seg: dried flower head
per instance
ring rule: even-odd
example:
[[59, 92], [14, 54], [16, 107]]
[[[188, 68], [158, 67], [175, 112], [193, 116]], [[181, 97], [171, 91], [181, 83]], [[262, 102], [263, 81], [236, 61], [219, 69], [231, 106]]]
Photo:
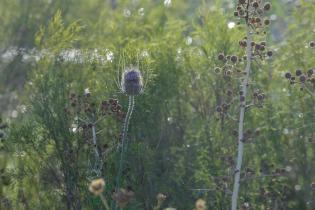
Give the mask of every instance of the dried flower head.
[[159, 203], [163, 203], [167, 197], [167, 196], [161, 193], [158, 193], [157, 197], [156, 198], [158, 202]]
[[97, 196], [101, 194], [104, 190], [105, 184], [105, 182], [103, 178], [99, 178], [99, 179], [92, 180], [89, 186], [89, 191], [95, 195]]
[[128, 95], [132, 96], [137, 95], [141, 93], [143, 89], [143, 80], [141, 72], [137, 68], [133, 67], [128, 69], [127, 69], [123, 72], [122, 77], [121, 84], [122, 92]]
[[202, 199], [198, 199], [195, 204], [195, 206], [196, 210], [206, 210], [206, 202]]
[[113, 200], [115, 200], [118, 206], [121, 208], [125, 207], [130, 201], [134, 196], [134, 192], [133, 191], [129, 189], [124, 189], [122, 188], [117, 191], [113, 192], [112, 196]]

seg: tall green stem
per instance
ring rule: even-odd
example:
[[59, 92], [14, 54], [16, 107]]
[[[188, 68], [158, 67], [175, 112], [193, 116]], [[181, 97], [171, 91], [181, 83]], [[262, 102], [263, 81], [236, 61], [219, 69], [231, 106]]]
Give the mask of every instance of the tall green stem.
[[135, 100], [134, 102], [134, 96], [129, 96], [129, 104], [127, 114], [124, 123], [123, 127], [122, 140], [121, 152], [120, 156], [119, 167], [117, 178], [117, 185], [116, 189], [118, 190], [119, 189], [121, 173], [122, 173], [123, 159], [124, 154], [125, 150], [124, 146], [125, 144], [126, 138], [128, 131], [129, 123], [134, 107]]

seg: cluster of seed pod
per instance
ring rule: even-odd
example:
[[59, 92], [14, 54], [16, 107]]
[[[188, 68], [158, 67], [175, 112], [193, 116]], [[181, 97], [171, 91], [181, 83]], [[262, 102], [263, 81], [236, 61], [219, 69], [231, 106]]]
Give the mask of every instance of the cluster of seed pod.
[[[85, 93], [83, 96], [72, 93], [69, 98], [69, 106], [64, 109], [65, 113], [69, 114], [70, 115], [85, 115], [89, 118], [93, 114], [94, 118], [107, 115], [114, 115], [116, 116], [118, 120], [122, 121], [125, 117], [125, 113], [122, 111], [122, 107], [117, 99], [110, 98], [110, 99], [102, 101], [97, 109], [96, 102], [92, 101], [91, 96], [90, 98], [90, 93]], [[96, 116], [99, 115], [101, 116]]]
[[223, 53], [219, 53], [217, 59], [223, 63], [223, 66], [221, 67], [215, 67], [214, 72], [217, 74], [221, 74], [225, 80], [230, 81], [232, 76], [234, 75], [238, 75], [243, 71], [236, 66], [244, 60], [236, 55], [226, 55]]
[[125, 118], [125, 114], [122, 110], [122, 106], [120, 105], [118, 100], [116, 99], [110, 98], [110, 99], [102, 101], [101, 104], [100, 110], [102, 115], [108, 115], [115, 114], [120, 121], [121, 121]]
[[290, 82], [290, 84], [300, 84], [302, 89], [308, 84], [309, 85], [315, 87], [315, 82], [314, 71], [315, 71], [314, 69], [310, 69], [306, 72], [304, 72], [300, 69], [297, 69], [294, 75], [290, 72], [285, 73], [285, 78], [287, 78]]
[[260, 90], [257, 90], [253, 92], [253, 104], [259, 107], [262, 107], [264, 101], [266, 97], [264, 93]]
[[234, 12], [234, 16], [235, 16], [246, 21], [246, 23], [250, 25], [256, 32], [258, 34], [262, 32], [265, 33], [264, 28], [266, 26], [270, 25], [270, 19], [264, 17], [265, 13], [269, 11], [271, 9], [271, 5], [269, 2], [265, 3], [261, 0], [238, 0], [238, 3], [235, 11]]
[[[253, 41], [251, 42], [252, 52], [252, 59], [255, 58], [257, 58], [263, 60], [266, 58], [271, 58], [273, 55], [273, 51], [271, 50], [267, 50], [266, 42], [265, 41], [257, 42]], [[244, 37], [243, 39], [239, 41], [239, 44], [241, 48], [246, 48], [247, 44], [247, 37]], [[243, 59], [245, 60], [247, 59], [245, 55]]]
[[221, 105], [217, 106], [216, 111], [221, 114], [227, 114], [227, 112], [230, 106], [230, 104], [224, 103]]
[[[90, 91], [85, 91], [84, 95], [79, 95], [74, 93], [70, 93], [68, 105], [64, 110], [66, 114], [74, 119], [75, 131], [78, 131], [82, 136], [85, 141], [89, 144], [93, 145], [93, 143], [91, 140], [93, 134], [92, 131], [92, 127], [102, 120], [107, 116], [112, 116], [116, 119], [121, 122], [125, 118], [125, 114], [122, 110], [122, 107], [117, 99], [111, 98], [110, 99], [101, 101], [100, 105], [98, 107], [96, 101], [92, 99]], [[99, 151], [103, 151], [107, 150], [108, 146], [107, 144], [102, 145], [104, 146], [98, 145], [93, 146], [97, 146]]]

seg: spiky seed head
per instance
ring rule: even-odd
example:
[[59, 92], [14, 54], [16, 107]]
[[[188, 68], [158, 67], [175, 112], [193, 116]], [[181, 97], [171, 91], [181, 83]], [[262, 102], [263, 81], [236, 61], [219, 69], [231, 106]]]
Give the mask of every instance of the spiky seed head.
[[136, 68], [132, 67], [132, 68], [127, 69], [123, 72], [122, 77], [121, 84], [122, 92], [129, 96], [133, 96], [138, 95], [142, 92], [143, 88], [143, 80], [141, 72]]

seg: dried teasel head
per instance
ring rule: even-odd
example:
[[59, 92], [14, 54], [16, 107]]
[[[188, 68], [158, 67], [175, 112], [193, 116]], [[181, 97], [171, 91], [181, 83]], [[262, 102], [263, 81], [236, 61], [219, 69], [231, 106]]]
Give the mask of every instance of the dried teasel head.
[[195, 204], [195, 209], [198, 210], [206, 210], [206, 204], [205, 200], [201, 199], [198, 199]]
[[121, 188], [121, 189], [114, 191], [112, 195], [113, 200], [115, 200], [117, 204], [120, 208], [124, 208], [130, 201], [134, 196], [134, 192], [130, 189], [125, 189]]
[[97, 196], [101, 194], [104, 190], [105, 184], [105, 182], [103, 178], [99, 178], [99, 179], [92, 180], [89, 186], [89, 191], [95, 195]]
[[129, 96], [133, 96], [138, 95], [143, 91], [143, 78], [141, 73], [140, 70], [134, 67], [132, 67], [125, 70], [122, 75], [121, 84], [121, 88], [123, 93]]

